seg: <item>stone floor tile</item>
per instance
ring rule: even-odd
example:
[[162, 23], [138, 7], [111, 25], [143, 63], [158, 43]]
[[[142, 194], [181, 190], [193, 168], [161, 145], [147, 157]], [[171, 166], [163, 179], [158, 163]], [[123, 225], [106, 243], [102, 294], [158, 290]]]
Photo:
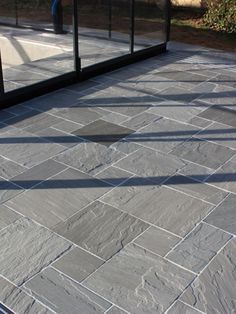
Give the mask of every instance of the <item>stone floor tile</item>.
[[161, 229], [152, 226], [148, 229], [142, 234], [137, 238], [135, 239], [134, 243], [138, 244], [144, 248], [149, 250], [161, 256], [164, 256], [182, 239], [178, 237]]
[[102, 120], [112, 123], [116, 124], [120, 124], [127, 120], [128, 118], [129, 120], [129, 117], [125, 115], [114, 112], [112, 112], [102, 118]]
[[108, 146], [131, 134], [134, 131], [130, 129], [125, 127], [102, 120], [97, 120], [73, 132], [73, 134], [87, 140]]
[[120, 306], [126, 310], [136, 314], [144, 314], [163, 313], [182, 292], [194, 278], [193, 274], [143, 249], [132, 244], [130, 244], [105, 264], [96, 272], [84, 281], [84, 285]]
[[143, 147], [135, 143], [131, 142], [128, 141], [124, 139], [123, 141], [123, 139], [111, 145], [112, 148], [114, 148], [119, 151], [122, 152], [127, 155], [138, 150], [138, 149]]
[[165, 183], [165, 185], [173, 188], [179, 191], [181, 191], [189, 195], [203, 200], [211, 203], [215, 205], [219, 204], [228, 194], [228, 193], [220, 189], [215, 188], [212, 186], [206, 184], [181, 175], [175, 175], [169, 178]]
[[197, 139], [192, 139], [179, 145], [173, 149], [171, 153], [179, 157], [203, 166], [215, 169], [215, 170], [221, 166], [232, 157], [235, 153], [235, 151], [229, 148], [216, 144], [196, 138]]
[[26, 283], [26, 287], [38, 300], [42, 302], [48, 306], [57, 313], [70, 314], [86, 313], [87, 314], [103, 314], [111, 305], [110, 303], [79, 284], [71, 280], [62, 274], [51, 268], [48, 268]]
[[70, 168], [54, 176], [38, 185], [34, 188], [22, 194], [21, 197], [17, 197], [11, 200], [7, 204], [18, 212], [31, 218], [48, 227], [52, 227], [68, 218], [108, 191], [111, 187], [110, 185], [104, 182], [73, 169]]
[[6, 121], [14, 117], [15, 115], [7, 111], [3, 110], [1, 110], [0, 113], [0, 122]]
[[205, 220], [206, 222], [224, 230], [228, 232], [232, 233], [236, 235], [236, 214], [235, 209], [236, 199], [236, 195], [232, 194], [230, 194], [222, 203], [211, 212], [209, 216], [207, 216]]
[[111, 165], [126, 155], [118, 151], [113, 148], [107, 147], [103, 145], [97, 143], [89, 142], [87, 143], [82, 143], [66, 151], [55, 158], [57, 161], [62, 162], [66, 164], [91, 175], [95, 175]]
[[106, 204], [97, 201], [77, 213], [64, 222], [62, 222], [54, 227], [54, 231], [78, 245], [104, 259], [108, 259], [122, 249], [124, 245], [131, 241], [148, 227], [148, 224], [141, 221]]
[[192, 307], [191, 307], [184, 303], [178, 300], [177, 300], [174, 304], [167, 312], [167, 314], [198, 314], [202, 313]]
[[14, 162], [7, 159], [3, 158], [3, 160], [0, 160], [0, 177], [2, 177], [6, 179], [10, 179], [15, 176], [27, 170], [27, 168], [20, 165]]
[[160, 93], [159, 92], [158, 96], [170, 101], [173, 101], [180, 102], [188, 104], [190, 103], [201, 95], [202, 94], [196, 93], [194, 93], [190, 90], [185, 89], [187, 88], [176, 87], [172, 87], [164, 90]]
[[198, 116], [209, 120], [214, 121], [230, 126], [234, 128], [236, 127], [236, 111], [231, 109], [229, 109], [223, 106], [218, 106], [216, 107], [211, 107], [200, 113]]
[[207, 120], [198, 116], [194, 116], [192, 119], [188, 120], [188, 123], [196, 126], [202, 128], [204, 128], [208, 126], [213, 122], [209, 120]]
[[[34, 313], [41, 314], [53, 314], [53, 312], [51, 311], [29, 295], [19, 288], [0, 276], [0, 301], [2, 302], [15, 313], [20, 314], [36, 314]], [[10, 312], [1, 311], [1, 304], [0, 306], [0, 313], [3, 314], [14, 313], [9, 311]]]
[[4, 277], [17, 285], [20, 285], [39, 272], [43, 268], [52, 262], [71, 247], [71, 244], [48, 230], [38, 225], [26, 218], [22, 218], [0, 231], [0, 247], [1, 251], [0, 262], [0, 275], [3, 275]]
[[[219, 108], [218, 114], [217, 112], [212, 112], [212, 116], [218, 120], [214, 120], [222, 123], [225, 123], [222, 121], [218, 121], [220, 112], [222, 112], [222, 119], [226, 119], [227, 121], [227, 116], [228, 116], [227, 112], [230, 113], [226, 110], [225, 112], [223, 109], [227, 109], [232, 108], [230, 109], [235, 109], [235, 104], [236, 90], [233, 88], [227, 86], [221, 85], [216, 85], [215, 91], [207, 94], [203, 94], [199, 99], [201, 101], [209, 105], [215, 106], [211, 109], [217, 108], [215, 109]], [[232, 121], [232, 119], [234, 120], [231, 116], [231, 119], [229, 116], [229, 121], [233, 122]], [[211, 116], [209, 113], [208, 118], [212, 117]], [[234, 125], [229, 124], [232, 126]]]
[[2, 229], [6, 227], [10, 224], [13, 223], [20, 218], [22, 217], [17, 213], [11, 210], [11, 209], [4, 205], [0, 205], [0, 229]]
[[57, 124], [53, 125], [53, 128], [63, 132], [70, 133], [78, 129], [80, 128], [78, 127], [83, 127], [83, 125], [81, 124], [66, 120], [63, 120]]
[[[236, 88], [236, 83], [235, 74], [234, 76], [232, 72], [232, 75], [230, 75], [220, 74], [215, 77], [211, 79], [211, 82], [216, 82], [216, 83], [228, 86], [235, 88]], [[230, 73], [229, 71], [228, 73]]]
[[165, 256], [170, 260], [194, 272], [199, 273], [210, 261], [226, 243], [230, 240], [231, 236], [223, 231], [219, 229], [209, 225], [202, 223], [200, 223], [188, 236], [169, 253]]
[[163, 228], [180, 236], [184, 236], [211, 210], [212, 205], [165, 187], [156, 186], [145, 180], [140, 181], [135, 178], [131, 178], [122, 185], [117, 187], [100, 199], [104, 202], [146, 221], [159, 227]]
[[115, 306], [112, 306], [111, 309], [110, 309], [105, 313], [108, 314], [126, 314], [128, 313]]
[[130, 128], [134, 130], [137, 130], [161, 118], [156, 115], [152, 114], [148, 112], [144, 112], [140, 114], [131, 118], [123, 123], [122, 124], [122, 125]]
[[22, 188], [0, 177], [0, 204], [1, 204], [9, 200], [14, 197], [23, 192], [23, 189], [20, 189]]
[[105, 181], [114, 186], [120, 185], [123, 182], [132, 176], [132, 174], [128, 172], [118, 168], [112, 166], [108, 168], [107, 168], [95, 176], [97, 178], [101, 180]]
[[208, 313], [234, 313], [236, 309], [235, 301], [236, 297], [235, 281], [236, 281], [235, 273], [236, 247], [236, 240], [231, 240], [226, 246], [211, 262], [185, 292], [181, 298], [186, 303], [195, 307], [201, 311]]
[[52, 264], [52, 266], [61, 272], [65, 274], [74, 280], [78, 282], [82, 281], [87, 277], [94, 271], [102, 265], [104, 261], [88, 252], [83, 250], [78, 247], [75, 247], [67, 253], [62, 256], [62, 257]]
[[209, 168], [193, 163], [190, 162], [186, 164], [186, 166], [181, 169], [180, 170], [178, 173], [183, 175], [186, 176], [191, 177], [191, 178], [199, 181], [203, 181], [207, 179], [215, 170], [211, 168]]

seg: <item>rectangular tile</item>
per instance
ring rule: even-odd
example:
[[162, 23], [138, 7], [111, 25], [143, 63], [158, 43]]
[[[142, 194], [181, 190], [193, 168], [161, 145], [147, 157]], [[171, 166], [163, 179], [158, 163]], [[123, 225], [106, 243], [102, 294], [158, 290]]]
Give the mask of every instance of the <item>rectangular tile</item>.
[[223, 106], [218, 106], [216, 107], [211, 107], [200, 113], [199, 116], [200, 117], [221, 123], [228, 125], [235, 128], [236, 126], [236, 111], [231, 109], [229, 109]]
[[166, 256], [168, 259], [194, 272], [199, 273], [210, 261], [218, 252], [229, 240], [231, 237], [230, 235], [221, 230], [206, 224], [200, 223], [191, 233]]
[[195, 180], [202, 181], [206, 180], [215, 170], [211, 168], [206, 167], [190, 162], [186, 164], [186, 166], [181, 169], [180, 170], [178, 173], [191, 178]]
[[27, 170], [27, 168], [20, 165], [14, 162], [7, 159], [3, 158], [2, 162], [0, 159], [0, 177], [2, 177], [6, 179], [10, 179], [15, 176]]
[[0, 178], [0, 204], [1, 204], [9, 200], [19, 194], [23, 192], [23, 188], [22, 190], [21, 187], [20, 187], [2, 178]]
[[71, 217], [67, 220], [57, 225], [53, 228], [54, 231], [78, 245], [104, 259], [108, 259], [122, 249], [124, 245], [133, 240], [136, 236], [144, 231], [149, 225], [137, 219], [110, 206], [97, 201], [96, 201], [76, 214]]
[[174, 304], [167, 312], [167, 314], [175, 314], [179, 313], [184, 314], [198, 314], [202, 313], [192, 307], [191, 307], [184, 303], [178, 300], [174, 303]]
[[52, 268], [48, 268], [28, 282], [26, 283], [26, 287], [38, 300], [42, 302], [48, 306], [57, 313], [65, 313], [76, 314], [80, 313], [99, 314], [103, 314], [111, 305], [110, 303], [92, 292], [79, 284], [74, 282], [58, 272]]
[[108, 310], [109, 311], [105, 314], [126, 314], [128, 313], [115, 306], [112, 306], [112, 308]]
[[6, 227], [10, 224], [13, 223], [20, 218], [21, 218], [21, 216], [6, 206], [4, 205], [0, 205], [0, 229], [2, 229]]
[[66, 120], [62, 120], [62, 121], [54, 125], [53, 128], [63, 132], [70, 133], [76, 130], [80, 127], [83, 127], [83, 125], [81, 124]]
[[48, 180], [43, 182], [25, 193], [20, 197], [15, 198], [7, 203], [10, 207], [27, 216], [48, 227], [52, 227], [71, 216], [94, 200], [106, 193], [111, 187], [110, 185], [76, 170], [70, 168], [54, 176]]
[[100, 294], [103, 297], [108, 298], [117, 305], [132, 313], [139, 314], [147, 314], [160, 313], [164, 312], [181, 293], [194, 278], [193, 274], [176, 266], [160, 257], [132, 244], [130, 244], [105, 264], [96, 272], [84, 281], [85, 286]]
[[71, 247], [70, 243], [54, 234], [46, 229], [38, 225], [26, 218], [21, 218], [1, 231], [0, 232], [0, 247], [1, 251], [0, 262], [0, 274], [4, 276], [4, 277], [17, 285], [21, 285], [22, 284], [46, 266], [52, 262], [63, 253], [67, 251]]
[[133, 117], [123, 123], [121, 124], [134, 130], [137, 130], [155, 121], [156, 121], [161, 118], [160, 117], [151, 113], [151, 108], [147, 113], [146, 111], [141, 113], [140, 114]]
[[95, 177], [108, 183], [114, 186], [116, 186], [120, 184], [132, 176], [132, 174], [128, 172], [118, 168], [112, 166], [108, 168], [107, 168], [99, 173]]

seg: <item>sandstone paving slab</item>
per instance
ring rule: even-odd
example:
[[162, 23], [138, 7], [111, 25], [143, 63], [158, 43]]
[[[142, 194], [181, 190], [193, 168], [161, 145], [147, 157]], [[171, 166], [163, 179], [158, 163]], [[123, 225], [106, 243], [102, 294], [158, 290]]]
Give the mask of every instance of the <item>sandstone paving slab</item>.
[[1, 251], [0, 262], [0, 274], [13, 283], [17, 285], [20, 285], [39, 272], [43, 268], [48, 265], [65, 252], [71, 247], [70, 243], [54, 234], [45, 228], [38, 225], [26, 218], [21, 218], [10, 225], [6, 228], [0, 231], [0, 247]]
[[71, 217], [66, 221], [59, 224], [54, 227], [54, 231], [78, 245], [104, 259], [108, 259], [122, 249], [124, 245], [128, 243], [141, 233], [148, 228], [148, 224], [141, 221], [127, 214], [122, 212], [115, 208], [106, 204], [96, 201], [76, 214]]
[[181, 299], [186, 303], [193, 306], [201, 311], [208, 313], [234, 313], [236, 309], [235, 298], [236, 300], [235, 279], [235, 271], [236, 249], [236, 244], [235, 239], [229, 242], [224, 248], [211, 262], [184, 293]]
[[234, 128], [236, 127], [236, 111], [223, 106], [218, 106], [216, 107], [211, 107], [200, 113], [199, 116], [200, 117], [224, 124], [225, 124]]
[[111, 307], [110, 303], [99, 296], [95, 294], [78, 283], [76, 283], [62, 274], [51, 268], [48, 268], [36, 276], [31, 280], [27, 282], [25, 286], [30, 293], [40, 301], [51, 308], [51, 309], [57, 313], [72, 314], [84, 313], [89, 314], [102, 314]]
[[157, 117], [159, 116], [153, 114], [146, 111], [142, 113], [131, 118], [123, 123], [121, 124], [124, 126], [126, 126], [134, 130], [137, 130], [151, 123], [152, 122], [156, 121], [161, 117]]
[[193, 274], [135, 245], [131, 244], [122, 250], [87, 279], [83, 282], [85, 286], [96, 292], [120, 306], [129, 312], [139, 314], [163, 313], [191, 282], [194, 278]]
[[117, 187], [100, 199], [108, 204], [135, 216], [157, 226], [165, 229], [179, 236], [184, 236], [211, 210], [212, 205], [165, 187], [161, 187], [151, 184], [147, 181], [142, 180], [140, 184], [136, 182], [140, 182], [134, 178], [131, 178], [122, 185]]
[[167, 312], [167, 314], [198, 314], [203, 313], [196, 309], [178, 300], [174, 303], [174, 304]]
[[[52, 314], [53, 312], [47, 308], [42, 305], [41, 303], [36, 300], [19, 288], [0, 276], [0, 301], [4, 303], [4, 305], [5, 305], [13, 311], [18, 314], [36, 314], [34, 313], [43, 314]], [[1, 304], [0, 307], [0, 313], [4, 314], [13, 313], [13, 312], [4, 312], [6, 311], [1, 312]]]
[[12, 210], [6, 206], [4, 205], [0, 205], [0, 230], [8, 226], [9, 224], [13, 223], [20, 218], [22, 216]]
[[142, 147], [142, 146], [132, 142], [128, 141], [125, 139], [121, 139], [121, 140], [111, 145], [111, 147], [127, 155], [128, 155], [133, 152], [137, 151], [138, 149]]
[[170, 260], [194, 272], [199, 273], [210, 261], [218, 252], [229, 240], [231, 237], [229, 234], [219, 229], [209, 225], [202, 223], [200, 223], [190, 234], [169, 253], [165, 256]]
[[23, 197], [15, 198], [7, 203], [7, 204], [18, 212], [29, 217], [50, 228], [65, 220], [87, 205], [107, 192], [111, 187], [111, 185], [73, 169], [69, 168], [45, 181], [38, 185], [34, 188], [22, 194]]
[[195, 180], [201, 181], [205, 181], [209, 176], [215, 172], [215, 170], [214, 169], [203, 166], [190, 162], [186, 165], [186, 166], [179, 170], [178, 173], [191, 178]]
[[118, 168], [112, 166], [110, 167], [109, 167], [97, 174], [95, 177], [108, 183], [114, 186], [120, 185], [123, 182], [132, 176], [133, 176], [132, 174], [128, 172]]

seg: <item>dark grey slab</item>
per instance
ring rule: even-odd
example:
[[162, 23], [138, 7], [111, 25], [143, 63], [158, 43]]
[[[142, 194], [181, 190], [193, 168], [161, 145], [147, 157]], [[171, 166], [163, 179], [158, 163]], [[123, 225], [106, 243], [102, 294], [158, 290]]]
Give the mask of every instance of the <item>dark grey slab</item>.
[[131, 134], [134, 131], [130, 129], [125, 127], [105, 121], [101, 120], [97, 120], [73, 132], [73, 134], [85, 139], [91, 141], [108, 146]]
[[206, 313], [234, 313], [236, 310], [236, 306], [235, 302], [236, 296], [235, 284], [236, 278], [235, 278], [236, 244], [235, 240], [231, 240], [226, 246], [212, 261], [207, 267], [185, 292], [181, 298], [185, 302]]
[[63, 132], [70, 133], [78, 129], [78, 128], [83, 126], [82, 124], [76, 123], [68, 120], [64, 120], [60, 122], [59, 123], [54, 125], [53, 128], [57, 129], [58, 130]]
[[229, 109], [223, 106], [219, 106], [215, 107], [211, 107], [199, 114], [200, 117], [221, 123], [228, 125], [235, 128], [236, 126], [236, 111], [231, 109]]
[[212, 226], [206, 224], [200, 223], [191, 233], [166, 256], [168, 259], [194, 272], [199, 273], [210, 261], [218, 252], [229, 240], [231, 237], [229, 234], [219, 229]]
[[4, 205], [0, 205], [0, 229], [2, 229], [6, 227], [10, 224], [13, 223], [20, 218], [21, 218], [21, 216], [6, 206]]
[[216, 169], [222, 165], [234, 155], [236, 152], [229, 148], [209, 142], [198, 139], [194, 139], [196, 140], [191, 140], [183, 143], [173, 149], [171, 153], [179, 157], [184, 159], [201, 165], [207, 167], [211, 168]]
[[124, 245], [125, 245], [134, 239], [138, 235], [144, 231], [149, 225], [137, 219], [110, 206], [97, 201], [96, 201], [64, 222], [61, 223], [54, 227], [54, 231], [78, 245], [104, 259], [108, 259], [122, 249]]
[[205, 219], [206, 222], [224, 230], [231, 233], [236, 234], [236, 210], [235, 212], [236, 204], [236, 195], [232, 194], [230, 194], [219, 206], [214, 209], [212, 213]]
[[211, 168], [206, 167], [190, 162], [187, 165], [179, 171], [179, 174], [181, 174], [185, 176], [191, 177], [191, 178], [199, 181], [203, 181], [207, 179], [215, 170]]
[[37, 273], [43, 268], [48, 265], [65, 252], [71, 247], [70, 243], [54, 234], [48, 230], [38, 225], [26, 218], [21, 218], [0, 232], [0, 247], [1, 251], [0, 262], [0, 274], [4, 276], [4, 277], [17, 285], [20, 285]]
[[93, 175], [95, 175], [125, 156], [124, 154], [118, 151], [113, 148], [107, 147], [103, 145], [97, 143], [89, 142], [87, 143], [82, 143], [68, 150], [56, 157], [56, 161], [57, 160], [84, 172]]
[[13, 198], [17, 195], [23, 192], [23, 189], [20, 187], [2, 178], [0, 178], [0, 204], [1, 204], [12, 198]]
[[3, 161], [0, 160], [0, 177], [2, 177], [6, 179], [10, 179], [15, 176], [27, 170], [27, 168], [20, 165], [12, 161], [5, 159], [1, 160]]
[[101, 266], [104, 262], [103, 260], [93, 255], [86, 251], [79, 248], [80, 247], [75, 247], [66, 254], [65, 253], [62, 257], [52, 264], [52, 266], [61, 272], [65, 274], [74, 280], [78, 282], [82, 281], [87, 277], [94, 271]]
[[201, 95], [198, 93], [193, 93], [192, 91], [185, 88], [177, 87], [172, 87], [165, 89], [165, 90], [158, 94], [158, 96], [170, 101], [173, 101], [185, 103], [189, 104], [190, 103], [195, 99], [199, 97]]
[[107, 168], [95, 176], [97, 178], [101, 180], [105, 181], [114, 186], [116, 186], [120, 184], [132, 176], [132, 174], [128, 172], [118, 168], [112, 166], [108, 168]]
[[184, 236], [211, 210], [212, 206], [209, 204], [197, 199], [191, 197], [168, 188], [156, 186], [152, 184], [149, 184], [143, 180], [143, 184], [137, 185], [135, 178], [131, 178], [123, 185], [117, 187], [102, 198], [103, 201], [115, 207], [125, 211], [137, 217], [162, 228], [163, 228], [180, 236]]
[[0, 110], [0, 122], [2, 122], [9, 119], [14, 117], [15, 115], [11, 113], [4, 110]]
[[70, 168], [54, 176], [38, 185], [33, 189], [22, 194], [22, 197], [18, 197], [8, 203], [10, 207], [27, 216], [48, 227], [52, 227], [71, 216], [94, 200], [106, 193], [111, 187], [110, 185], [76, 170]]
[[103, 120], [111, 123], [118, 124], [123, 124], [121, 123], [125, 121], [130, 118], [129, 117], [125, 115], [119, 113], [113, 112], [111, 112], [109, 113], [101, 119]]
[[174, 303], [174, 304], [167, 312], [167, 314], [199, 314], [203, 312], [200, 312], [196, 309], [192, 308], [194, 307], [189, 306], [186, 304], [178, 300]]
[[137, 238], [135, 239], [134, 243], [138, 244], [144, 248], [149, 250], [161, 256], [164, 256], [182, 239], [170, 233], [169, 233], [162, 229], [156, 228], [152, 226], [148, 229], [142, 234]]
[[194, 278], [193, 274], [143, 249], [131, 244], [121, 251], [105, 264], [96, 272], [84, 281], [85, 286], [100, 294], [102, 296], [109, 299], [119, 306], [132, 313], [143, 314], [163, 313]]
[[111, 305], [110, 303], [79, 284], [71, 280], [62, 274], [51, 268], [48, 268], [28, 282], [26, 285], [26, 287], [34, 297], [48, 306], [57, 313], [72, 314], [84, 313], [89, 314], [103, 314]]
[[153, 122], [158, 120], [160, 117], [151, 113], [150, 114], [151, 110], [150, 108], [149, 112], [144, 112], [131, 118], [123, 123], [122, 124], [122, 125], [132, 129], [135, 130], [137, 130]]
[[[36, 300], [19, 288], [0, 276], [0, 301], [2, 302], [15, 313], [20, 314], [36, 314], [34, 313], [41, 314], [52, 314], [53, 312], [48, 309], [49, 308], [44, 307], [41, 303]], [[13, 314], [13, 312], [9, 311], [1, 311], [1, 303], [0, 305], [0, 313], [3, 314]]]
[[203, 200], [211, 203], [215, 205], [219, 204], [228, 194], [228, 193], [220, 189], [215, 188], [212, 186], [206, 184], [181, 175], [176, 175], [174, 176], [173, 176], [165, 182], [165, 185], [169, 186], [175, 189], [183, 192], [189, 195]]

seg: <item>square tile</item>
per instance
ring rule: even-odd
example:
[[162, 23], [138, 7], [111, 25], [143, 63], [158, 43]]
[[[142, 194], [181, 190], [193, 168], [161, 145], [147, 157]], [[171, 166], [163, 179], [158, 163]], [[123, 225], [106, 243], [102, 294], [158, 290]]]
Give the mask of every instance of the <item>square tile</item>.
[[136, 236], [144, 231], [149, 225], [106, 204], [97, 201], [77, 213], [64, 222], [62, 222], [54, 227], [54, 231], [78, 245], [104, 259], [108, 259], [122, 249], [124, 245], [133, 240]]
[[78, 136], [87, 140], [108, 146], [131, 134], [133, 130], [123, 127], [119, 125], [115, 124], [102, 120], [98, 120], [96, 121], [91, 123], [73, 132], [74, 135]]

